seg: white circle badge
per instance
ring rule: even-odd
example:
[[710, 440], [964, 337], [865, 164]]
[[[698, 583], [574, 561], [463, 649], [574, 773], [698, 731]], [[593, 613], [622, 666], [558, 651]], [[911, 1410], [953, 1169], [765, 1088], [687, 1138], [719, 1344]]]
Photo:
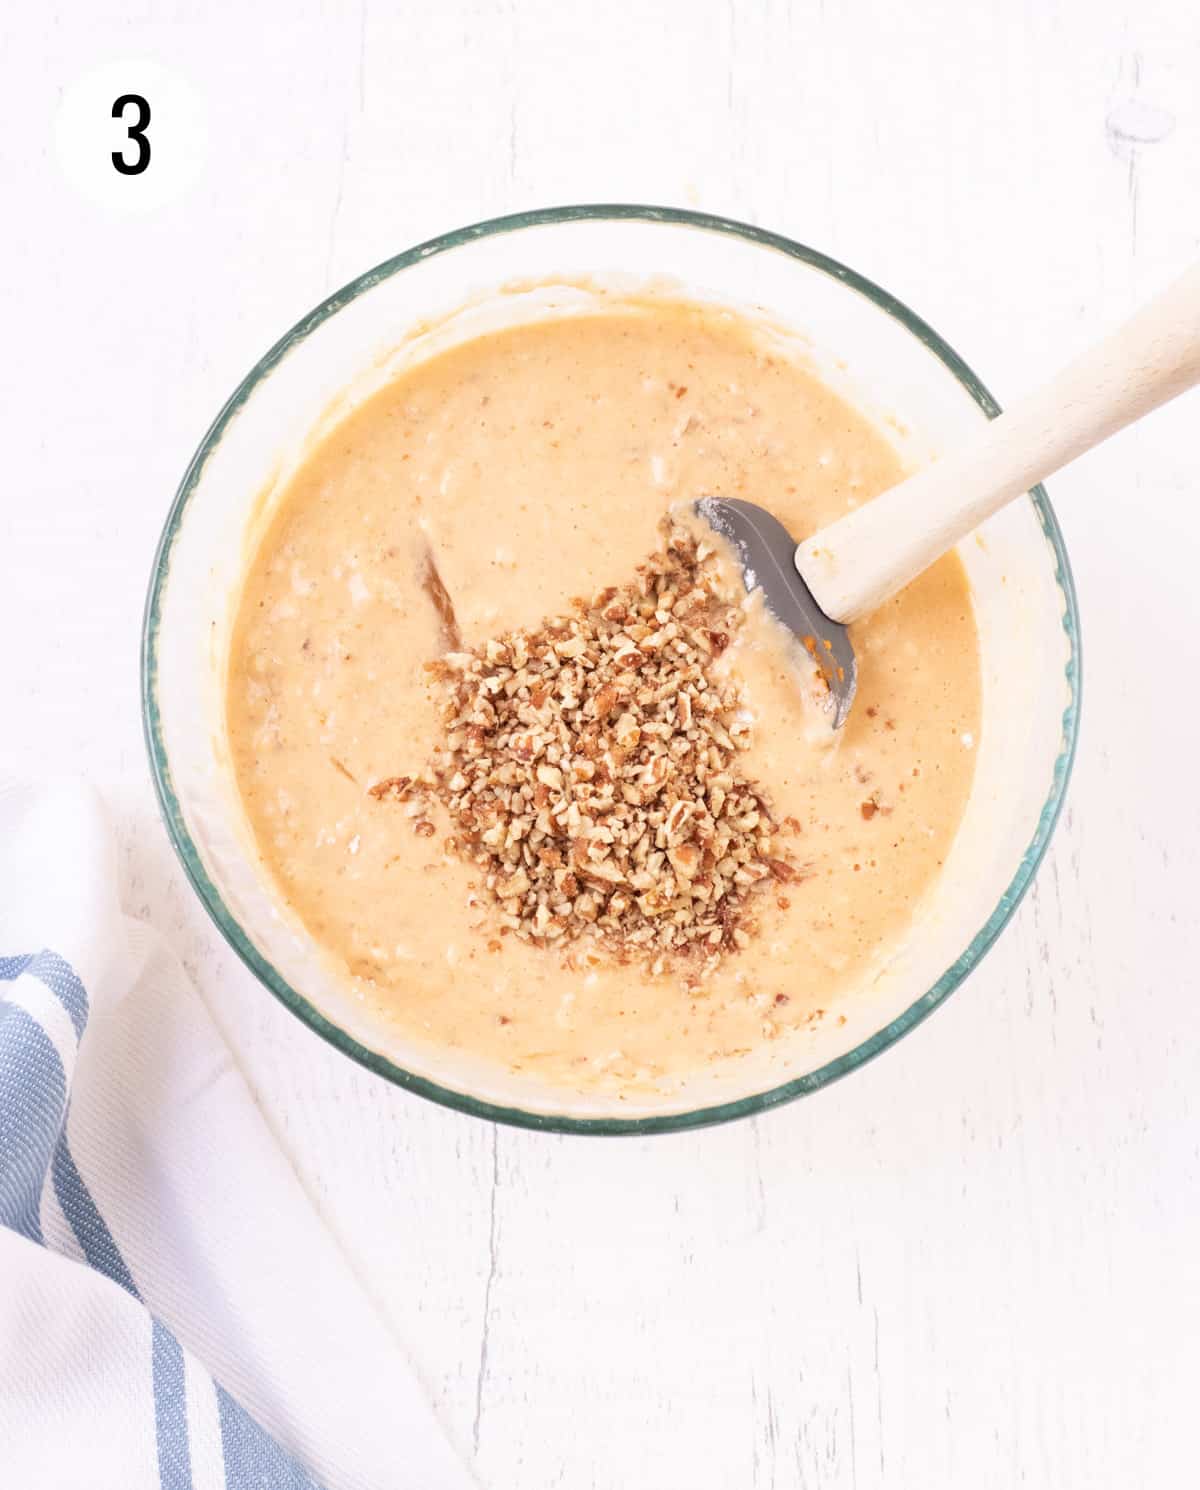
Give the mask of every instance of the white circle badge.
[[150, 58], [106, 62], [72, 82], [64, 90], [55, 121], [55, 147], [61, 169], [70, 183], [89, 200], [122, 215], [151, 212], [183, 195], [198, 179], [206, 163], [208, 138], [207, 112], [199, 92], [186, 78]]

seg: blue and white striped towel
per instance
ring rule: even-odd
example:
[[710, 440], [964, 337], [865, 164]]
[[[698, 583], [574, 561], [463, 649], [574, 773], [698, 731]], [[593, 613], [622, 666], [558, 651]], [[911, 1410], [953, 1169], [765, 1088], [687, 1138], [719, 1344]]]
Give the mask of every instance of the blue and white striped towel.
[[0, 780], [0, 1486], [31, 1490], [309, 1490], [466, 1490], [473, 1482], [444, 1439], [406, 1358], [309, 1203], [212, 1021], [176, 961], [147, 926], [121, 915], [112, 846], [96, 795], [79, 782], [33, 789]]

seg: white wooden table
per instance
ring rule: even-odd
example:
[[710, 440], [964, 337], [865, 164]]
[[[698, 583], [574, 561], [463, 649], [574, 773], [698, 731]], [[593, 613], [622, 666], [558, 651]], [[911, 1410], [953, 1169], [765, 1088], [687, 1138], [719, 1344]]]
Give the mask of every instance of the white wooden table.
[[[855, 264], [928, 316], [1005, 400], [1184, 266], [1200, 247], [1200, 24], [1180, 0], [869, 4], [859, 0], [661, 0], [605, 8], [574, 0], [466, 0], [345, 7], [295, 0], [251, 7], [90, 5], [16, 7], [4, 23], [6, 227], [0, 254], [3, 396], [2, 750], [22, 767], [87, 770], [118, 817], [128, 906], [166, 930], [210, 1001], [312, 1194], [410, 1346], [454, 1436], [495, 1490], [767, 1490], [774, 1487], [1151, 1486], [1192, 1481], [1196, 1381], [1200, 1379], [1200, 785], [1200, 396], [1162, 412], [1051, 484], [1081, 590], [1086, 675], [1083, 738], [1066, 814], [1034, 890], [988, 961], [926, 1026], [851, 1080], [763, 1119], [674, 1139], [597, 1141], [497, 1130], [398, 1093], [336, 1055], [274, 1004], [226, 950], [183, 881], [155, 812], [141, 743], [136, 660], [143, 595], [153, 548], [177, 478], [214, 410], [278, 332], [345, 279], [412, 242], [462, 222], [541, 203], [618, 199], [699, 206], [775, 227]], [[207, 172], [178, 200], [138, 220], [104, 214], [73, 190], [58, 169], [48, 129], [62, 87], [107, 58], [152, 56], [192, 78], [211, 116]]]

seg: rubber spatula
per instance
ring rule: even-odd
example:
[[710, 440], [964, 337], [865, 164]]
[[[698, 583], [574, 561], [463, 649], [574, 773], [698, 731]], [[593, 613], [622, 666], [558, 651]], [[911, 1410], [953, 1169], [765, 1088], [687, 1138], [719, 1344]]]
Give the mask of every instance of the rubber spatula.
[[829, 687], [835, 729], [846, 720], [856, 692], [856, 664], [848, 626], [876, 609], [998, 509], [1116, 432], [1200, 382], [1200, 264], [1038, 390], [1013, 404], [969, 442], [798, 544], [768, 511], [747, 501], [708, 496], [696, 502], [696, 510], [735, 548], [748, 591], [761, 587], [766, 605], [814, 657]]

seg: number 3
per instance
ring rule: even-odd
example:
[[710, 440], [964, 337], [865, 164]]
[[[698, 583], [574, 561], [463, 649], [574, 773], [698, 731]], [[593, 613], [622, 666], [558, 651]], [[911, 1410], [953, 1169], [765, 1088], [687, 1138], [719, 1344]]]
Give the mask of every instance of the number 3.
[[127, 128], [129, 140], [137, 143], [137, 156], [132, 162], [126, 161], [123, 151], [113, 151], [111, 156], [114, 167], [120, 174], [132, 176], [145, 172], [150, 160], [151, 148], [145, 133], [152, 117], [148, 101], [141, 95], [127, 94], [119, 97], [112, 106], [112, 117], [120, 120], [127, 106], [134, 105], [137, 111], [137, 120]]

